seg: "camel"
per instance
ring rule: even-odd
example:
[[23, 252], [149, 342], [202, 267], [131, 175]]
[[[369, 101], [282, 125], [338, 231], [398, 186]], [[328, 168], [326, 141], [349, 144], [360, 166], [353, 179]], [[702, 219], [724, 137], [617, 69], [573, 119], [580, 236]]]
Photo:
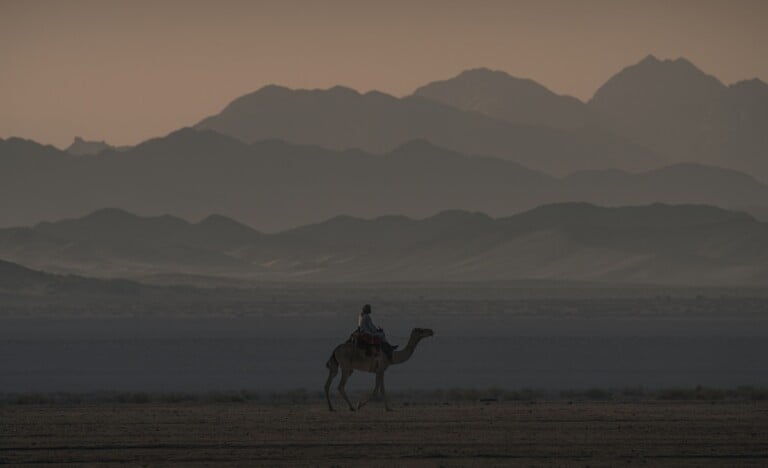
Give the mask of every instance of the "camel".
[[403, 363], [410, 358], [419, 342], [424, 338], [433, 336], [432, 329], [413, 328], [408, 343], [402, 350], [393, 352], [391, 361], [383, 351], [373, 352], [369, 357], [364, 350], [360, 349], [352, 342], [346, 342], [336, 347], [326, 364], [330, 372], [324, 388], [329, 410], [334, 412], [329, 393], [330, 386], [341, 367], [341, 378], [338, 388], [339, 392], [349, 406], [351, 411], [355, 411], [355, 407], [351, 403], [345, 391], [345, 385], [353, 370], [357, 370], [376, 374], [376, 381], [373, 391], [365, 398], [358, 403], [358, 410], [363, 407], [380, 389], [386, 411], [393, 411], [389, 406], [384, 386], [384, 373], [390, 365]]

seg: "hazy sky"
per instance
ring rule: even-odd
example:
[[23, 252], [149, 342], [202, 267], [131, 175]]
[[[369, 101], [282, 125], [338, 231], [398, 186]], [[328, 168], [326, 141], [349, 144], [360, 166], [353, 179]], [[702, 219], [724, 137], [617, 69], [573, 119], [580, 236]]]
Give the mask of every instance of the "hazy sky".
[[533, 1], [284, 1], [68, 1], [0, 0], [0, 137], [19, 136], [66, 147], [75, 135], [129, 145], [192, 123], [219, 110], [232, 99], [271, 82], [291, 87], [324, 88], [340, 83], [362, 91], [377, 89], [397, 95], [407, 94], [428, 81], [448, 78], [467, 68], [486, 66], [538, 81], [554, 91], [586, 99], [612, 74], [651, 53], [661, 58], [685, 57], [727, 83], [756, 76], [768, 82], [768, 1], [537, 0]]

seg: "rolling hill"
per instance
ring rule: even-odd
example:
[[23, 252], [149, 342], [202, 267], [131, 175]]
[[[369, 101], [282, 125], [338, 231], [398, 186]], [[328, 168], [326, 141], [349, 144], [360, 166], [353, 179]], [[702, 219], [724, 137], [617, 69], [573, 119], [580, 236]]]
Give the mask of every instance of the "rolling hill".
[[[127, 280], [115, 279], [110, 280], [86, 278], [73, 275], [58, 275], [30, 269], [15, 263], [0, 260], [0, 295], [3, 305], [39, 303], [65, 301], [100, 300], [114, 300], [129, 301], [147, 297], [160, 288], [151, 287]], [[173, 292], [169, 287], [168, 292]]]
[[[386, 216], [368, 220], [344, 216], [274, 234], [263, 234], [217, 216], [214, 229], [209, 222], [191, 223], [169, 216], [147, 218], [116, 210], [104, 210], [79, 219], [0, 230], [0, 257], [44, 270], [103, 276], [141, 277], [159, 274], [190, 274], [273, 281], [474, 281], [534, 279], [687, 285], [752, 285], [768, 283], [768, 225], [745, 214], [702, 205], [654, 205], [608, 208], [582, 203], [550, 204], [510, 217], [495, 219], [480, 213], [450, 210], [418, 221], [404, 216]], [[84, 233], [99, 233], [85, 239]]]
[[584, 201], [608, 205], [663, 203], [700, 203], [764, 214], [768, 198], [768, 187], [743, 173], [702, 165], [676, 165], [639, 173], [616, 171], [581, 171], [560, 179], [500, 158], [472, 157], [437, 147], [423, 140], [411, 141], [386, 154], [372, 154], [355, 150], [337, 151], [270, 140], [247, 144], [215, 132], [184, 129], [122, 151], [106, 150], [95, 156], [75, 156], [23, 139], [0, 140], [0, 227], [31, 225], [44, 220], [79, 217], [107, 206], [143, 215], [173, 214], [188, 219], [201, 219], [215, 212], [268, 232], [320, 221], [341, 214], [368, 218], [390, 213], [422, 218], [449, 209], [481, 211], [498, 218], [551, 202]]

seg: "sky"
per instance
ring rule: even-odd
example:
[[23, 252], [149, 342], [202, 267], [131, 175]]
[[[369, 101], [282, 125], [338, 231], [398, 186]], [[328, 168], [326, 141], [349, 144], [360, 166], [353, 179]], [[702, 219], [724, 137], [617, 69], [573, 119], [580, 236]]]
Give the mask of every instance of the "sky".
[[77, 136], [121, 145], [132, 144], [187, 126], [221, 110], [230, 100], [271, 83], [297, 88], [327, 88], [340, 83], [363, 92], [374, 88], [400, 97], [433, 80], [447, 79], [466, 69], [483, 66], [537, 81], [559, 94], [569, 94], [586, 101], [612, 74], [652, 53], [660, 58], [684, 57], [727, 84], [756, 77], [768, 82], [768, 1], [726, 0], [615, 0], [457, 1], [449, 0], [327, 1], [70, 0], [64, 1], [0, 0], [0, 138], [18, 136], [65, 148]]

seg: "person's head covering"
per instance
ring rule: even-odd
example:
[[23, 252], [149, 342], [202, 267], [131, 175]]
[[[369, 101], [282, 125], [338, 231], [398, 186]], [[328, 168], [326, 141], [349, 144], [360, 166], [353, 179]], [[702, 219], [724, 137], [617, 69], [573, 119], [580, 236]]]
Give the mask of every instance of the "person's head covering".
[[362, 314], [370, 314], [372, 311], [371, 305], [369, 304], [365, 304], [362, 309]]

